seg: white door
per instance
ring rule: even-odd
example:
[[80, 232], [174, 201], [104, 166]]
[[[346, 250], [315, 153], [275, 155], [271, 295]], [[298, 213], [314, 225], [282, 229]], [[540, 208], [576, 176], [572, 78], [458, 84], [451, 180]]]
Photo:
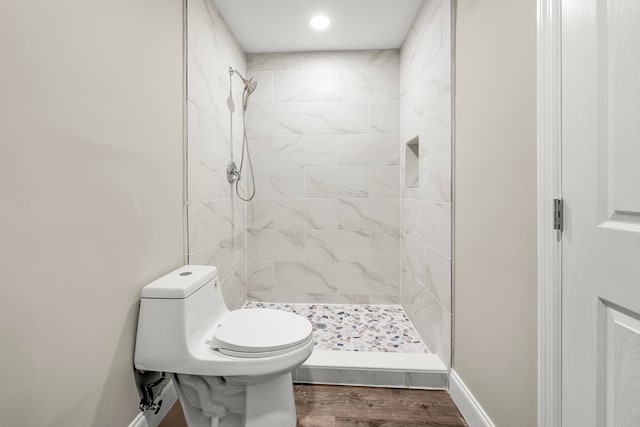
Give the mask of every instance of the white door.
[[562, 7], [562, 164], [563, 196], [565, 200], [565, 230], [563, 234], [563, 302], [562, 407], [564, 427], [614, 426], [640, 426], [640, 0], [562, 0]]

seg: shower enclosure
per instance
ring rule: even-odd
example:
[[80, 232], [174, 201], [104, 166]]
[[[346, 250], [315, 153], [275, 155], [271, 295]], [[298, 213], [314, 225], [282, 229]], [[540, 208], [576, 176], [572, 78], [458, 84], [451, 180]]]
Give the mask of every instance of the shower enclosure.
[[[307, 52], [245, 54], [211, 0], [188, 0], [187, 38], [188, 190], [188, 263], [217, 265], [225, 298], [229, 307], [269, 306], [298, 312], [314, 322], [318, 344], [310, 361], [297, 372], [298, 381], [446, 388], [451, 349], [451, 139], [451, 2], [444, 0], [425, 1], [401, 49], [395, 50]], [[245, 204], [225, 176], [227, 161], [242, 154], [244, 137], [242, 98], [252, 78], [256, 79], [246, 112], [246, 131], [255, 177], [255, 197]], [[239, 184], [239, 195], [251, 193], [251, 179], [243, 173]], [[246, 78], [229, 80], [229, 64]], [[407, 186], [405, 165], [411, 165], [412, 186]], [[237, 97], [229, 104], [229, 89]], [[407, 151], [416, 158], [405, 159]]]

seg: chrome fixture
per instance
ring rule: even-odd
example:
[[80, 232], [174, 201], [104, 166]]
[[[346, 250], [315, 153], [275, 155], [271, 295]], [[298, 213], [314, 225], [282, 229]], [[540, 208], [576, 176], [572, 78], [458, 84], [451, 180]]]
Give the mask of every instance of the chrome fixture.
[[235, 74], [241, 79], [244, 84], [243, 99], [243, 110], [246, 111], [247, 107], [248, 98], [255, 90], [257, 86], [257, 80], [255, 77], [251, 77], [248, 79], [244, 78], [241, 73], [231, 67], [229, 69], [231, 75]]
[[[230, 111], [230, 134], [231, 144], [233, 144], [233, 114], [235, 110], [235, 106], [233, 102], [232, 85], [232, 78], [235, 73], [242, 81], [244, 85], [242, 97], [242, 120], [243, 124], [242, 153], [239, 169], [232, 158], [227, 164], [227, 179], [232, 185], [235, 180], [236, 192], [239, 198], [244, 201], [249, 201], [253, 199], [255, 195], [255, 180], [249, 150], [246, 125], [246, 113], [249, 97], [255, 90], [257, 86], [257, 80], [254, 76], [247, 79], [240, 73], [232, 67], [229, 67], [230, 81], [230, 90], [228, 102], [228, 106]], [[251, 194], [246, 198], [241, 195], [239, 191], [239, 183], [243, 169], [245, 157], [245, 152], [249, 166], [251, 178]]]

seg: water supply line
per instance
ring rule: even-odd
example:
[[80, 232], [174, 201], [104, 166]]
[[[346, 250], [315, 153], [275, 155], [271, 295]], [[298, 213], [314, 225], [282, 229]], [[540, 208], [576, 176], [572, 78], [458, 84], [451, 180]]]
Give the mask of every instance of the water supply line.
[[136, 380], [142, 396], [138, 406], [141, 411], [153, 411], [156, 415], [160, 411], [163, 401], [157, 399], [162, 394], [162, 390], [166, 383], [166, 376], [164, 372], [145, 372], [136, 369]]
[[[246, 114], [249, 96], [254, 92], [257, 86], [257, 79], [253, 77], [246, 79], [236, 70], [229, 66], [229, 73], [230, 77], [228, 106], [230, 111], [230, 136], [232, 157], [227, 164], [227, 178], [230, 184], [235, 183], [235, 187], [236, 193], [241, 200], [245, 201], [249, 201], [253, 199], [256, 191], [254, 174], [249, 149], [246, 122]], [[240, 166], [239, 169], [233, 159], [233, 115], [235, 111], [235, 106], [233, 101], [232, 80], [234, 73], [242, 80], [244, 87], [242, 97], [242, 122], [243, 126], [242, 147]], [[250, 195], [245, 198], [240, 194], [239, 187], [239, 183], [244, 166], [245, 156], [245, 151], [251, 178], [251, 188]]]

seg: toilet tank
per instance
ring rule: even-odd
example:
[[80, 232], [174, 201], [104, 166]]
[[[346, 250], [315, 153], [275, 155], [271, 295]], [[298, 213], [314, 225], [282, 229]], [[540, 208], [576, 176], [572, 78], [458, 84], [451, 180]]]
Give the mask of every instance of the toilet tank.
[[224, 301], [220, 287], [216, 268], [209, 266], [186, 265], [158, 279], [144, 287], [142, 291], [138, 323], [134, 361], [136, 369], [180, 373], [193, 357], [194, 346], [202, 345], [207, 338], [211, 336], [213, 329], [229, 312]]

